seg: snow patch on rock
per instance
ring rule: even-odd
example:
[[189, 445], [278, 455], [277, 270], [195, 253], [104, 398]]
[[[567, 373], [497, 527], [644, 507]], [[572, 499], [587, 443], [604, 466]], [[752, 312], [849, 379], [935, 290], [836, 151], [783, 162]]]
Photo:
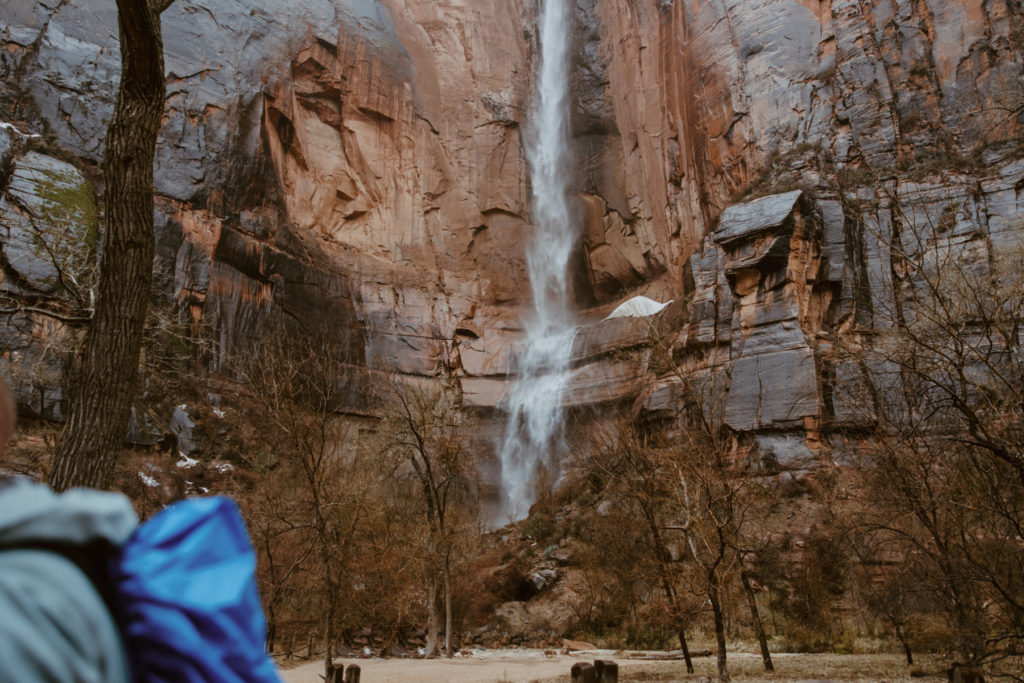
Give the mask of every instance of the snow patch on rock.
[[636, 296], [626, 301], [620, 305], [611, 313], [604, 320], [627, 317], [639, 318], [652, 316], [658, 313], [671, 304], [673, 300], [663, 303], [658, 302], [644, 296]]

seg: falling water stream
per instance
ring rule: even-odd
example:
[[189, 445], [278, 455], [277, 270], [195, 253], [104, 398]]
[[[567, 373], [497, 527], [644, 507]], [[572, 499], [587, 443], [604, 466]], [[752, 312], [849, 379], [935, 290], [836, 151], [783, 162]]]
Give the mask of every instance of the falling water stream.
[[502, 519], [524, 518], [535, 498], [534, 481], [540, 469], [555, 467], [554, 455], [562, 447], [563, 395], [568, 380], [570, 357], [575, 328], [569, 304], [568, 264], [577, 233], [569, 199], [569, 57], [572, 29], [568, 0], [541, 0], [539, 27], [540, 58], [532, 114], [531, 133], [526, 152], [531, 177], [534, 232], [526, 253], [535, 311], [524, 319], [525, 346], [515, 361], [514, 376], [507, 393], [508, 420], [500, 452], [502, 471]]

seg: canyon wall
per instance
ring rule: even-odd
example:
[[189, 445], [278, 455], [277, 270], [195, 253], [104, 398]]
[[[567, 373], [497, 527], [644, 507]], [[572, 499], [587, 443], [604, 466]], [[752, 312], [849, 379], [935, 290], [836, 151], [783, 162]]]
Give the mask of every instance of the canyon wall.
[[[833, 402], [827, 353], [842, 334], [886, 324], [886, 305], [899, 289], [886, 235], [910, 230], [983, 269], [1024, 242], [1022, 130], [1024, 9], [1009, 0], [577, 0], [572, 119], [581, 237], [571, 276], [581, 322], [569, 403], [580, 408], [622, 402], [659, 415], [679, 401], [679, 379], [651, 362], [655, 332], [684, 354], [691, 370], [722, 378], [722, 418], [765, 457], [802, 467], [819, 453], [829, 425], [856, 421]], [[182, 315], [214, 339], [213, 365], [278, 323], [295, 333], [326, 333], [350, 349], [352, 362], [372, 372], [459, 379], [464, 404], [488, 411], [499, 404], [529, 298], [523, 252], [530, 230], [529, 181], [523, 153], [536, 55], [535, 3], [527, 0], [304, 0], [289, 4], [180, 0], [163, 14], [168, 96], [156, 168], [158, 260], [164, 288]], [[14, 0], [0, 10], [0, 119], [14, 126], [0, 130], [4, 291], [39, 299], [54, 293], [52, 254], [37, 247], [68, 222], [88, 227], [96, 205], [90, 192], [52, 190], [94, 187], [119, 66], [114, 5], [96, 0], [38, 3]], [[50, 322], [25, 307], [2, 327], [8, 353], [32, 357]], [[44, 415], [59, 416], [59, 381], [20, 387], [22, 400]], [[675, 303], [653, 318], [602, 318], [637, 294]]]
[[[163, 16], [168, 89], [165, 121], [158, 144], [156, 174], [158, 254], [169, 294], [195, 322], [208, 326], [220, 361], [276, 322], [338, 338], [353, 347], [353, 362], [383, 372], [430, 377], [463, 365], [478, 377], [502, 377], [508, 360], [504, 349], [518, 333], [521, 302], [529, 300], [521, 246], [529, 226], [522, 135], [532, 78], [532, 20], [518, 4], [503, 1], [451, 3], [317, 0], [279, 7], [259, 2], [224, 3], [176, 2]], [[86, 1], [59, 4], [7, 3], [0, 14], [0, 76], [4, 82], [2, 119], [18, 125], [4, 151], [4, 167], [19, 168], [30, 153], [71, 158], [95, 178], [119, 68], [115, 9], [108, 2]], [[48, 255], [12, 251], [33, 235], [31, 227], [9, 228], [4, 254], [11, 288], [18, 272], [44, 269]], [[46, 221], [18, 199], [17, 186], [5, 194], [12, 211], [25, 220]], [[477, 390], [493, 405], [504, 382], [482, 382]]]
[[[592, 376], [602, 362], [614, 368], [632, 360], [606, 398], [639, 398], [638, 407], [653, 417], [673, 414], [697, 385], [709, 393], [706, 407], [727, 424], [763, 463], [797, 469], [809, 467], [822, 455], [842, 456], [845, 434], [870, 424], [856, 370], [836, 352], [895, 325], [900, 300], [918, 286], [904, 261], [914, 257], [997, 281], [1000, 272], [1020, 272], [1024, 247], [1024, 206], [1020, 202], [1024, 151], [1021, 147], [1023, 10], [1018, 3], [947, 0], [654, 2], [598, 2], [593, 15], [601, 40], [605, 101], [611, 102], [616, 127], [588, 145], [586, 190], [602, 199], [584, 197], [587, 219], [584, 241], [594, 274], [627, 270], [594, 266], [615, 232], [627, 243], [616, 251], [634, 262], [629, 278], [603, 278], [638, 294], [683, 302], [630, 326], [617, 319], [593, 324], [579, 340], [580, 378]], [[659, 367], [650, 354], [667, 345], [673, 353], [672, 368]], [[623, 290], [611, 285], [596, 300], [622, 301]]]

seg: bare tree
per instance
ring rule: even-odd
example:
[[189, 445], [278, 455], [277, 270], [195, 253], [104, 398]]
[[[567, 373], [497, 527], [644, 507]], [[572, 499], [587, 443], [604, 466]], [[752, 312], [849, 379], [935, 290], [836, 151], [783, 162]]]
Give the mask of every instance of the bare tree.
[[428, 535], [428, 558], [439, 565], [428, 569], [427, 601], [429, 617], [426, 653], [430, 656], [436, 653], [439, 627], [438, 594], [443, 593], [445, 621], [445, 654], [450, 657], [453, 653], [453, 618], [452, 567], [457, 535], [476, 519], [475, 474], [473, 459], [467, 448], [465, 417], [459, 409], [453, 387], [443, 384], [431, 387], [403, 385], [396, 380], [385, 393], [385, 400], [390, 404], [388, 429], [393, 438], [386, 448], [409, 468], [419, 488]]
[[[610, 546], [623, 545], [632, 558], [631, 571], [640, 571], [649, 564], [652, 584], [659, 586], [666, 602], [672, 627], [678, 638], [688, 674], [694, 671], [686, 635], [691, 617], [679, 592], [684, 568], [677, 550], [671, 546], [678, 536], [672, 526], [677, 518], [673, 485], [677, 478], [673, 460], [654, 434], [649, 434], [633, 419], [626, 417], [610, 422], [598, 432], [582, 465], [601, 480], [603, 497], [621, 507], [625, 519], [640, 520], [640, 525], [626, 524], [617, 516], [610, 520], [610, 525], [629, 538], [610, 539], [598, 529], [594, 541], [600, 544], [599, 555], [619, 564], [628, 560], [608, 552]], [[624, 568], [616, 567], [614, 574], [625, 576]]]
[[692, 462], [679, 470], [679, 501], [683, 519], [679, 527], [685, 534], [687, 546], [702, 575], [703, 582], [700, 589], [706, 596], [711, 606], [717, 647], [717, 664], [719, 680], [730, 681], [727, 664], [727, 650], [725, 636], [725, 607], [723, 599], [727, 583], [738, 566], [738, 559], [733, 551], [734, 545], [733, 536], [739, 525], [737, 500], [740, 489], [731, 481], [723, 477], [721, 472], [700, 463]]
[[737, 573], [745, 595], [766, 672], [774, 670], [764, 628], [750, 576], [749, 562], [767, 542], [760, 528], [752, 523], [756, 511], [765, 512], [769, 503], [757, 471], [751, 471], [745, 459], [738, 458], [731, 434], [725, 423], [727, 367], [701, 368], [695, 359], [679, 352], [673, 344], [674, 336], [661, 331], [656, 323], [650, 325], [648, 337], [652, 346], [654, 363], [672, 380], [678, 402], [677, 413], [674, 417], [672, 445], [677, 519], [675, 530], [682, 533], [693, 559], [703, 573], [703, 589], [712, 608], [717, 648], [717, 663], [720, 680], [729, 681], [725, 635], [725, 607], [723, 599], [728, 584]]
[[865, 528], [857, 523], [853, 523], [853, 532], [848, 540], [859, 580], [855, 582], [856, 589], [862, 596], [860, 600], [872, 615], [881, 619], [892, 629], [903, 650], [908, 666], [914, 664], [912, 641], [914, 616], [935, 607], [922, 598], [928, 591], [921, 588], [922, 573], [916, 552], [906, 556], [900, 556], [901, 545], [888, 543], [885, 535], [870, 530], [866, 533], [857, 533]]
[[[265, 546], [273, 587], [269, 595], [271, 607], [276, 607], [281, 585], [312, 555], [319, 561], [326, 676], [330, 676], [341, 606], [340, 598], [351, 572], [351, 556], [372, 495], [378, 491], [374, 481], [383, 474], [379, 467], [365, 466], [366, 451], [351, 436], [354, 427], [341, 415], [344, 395], [352, 389], [346, 345], [331, 340], [278, 329], [267, 331], [240, 361], [243, 383], [260, 409], [258, 418], [264, 426], [262, 435], [270, 451], [266, 456], [277, 471], [263, 482], [262, 487], [287, 486], [291, 496], [269, 491], [263, 493], [267, 507], [259, 510], [257, 528]], [[274, 562], [278, 539], [294, 532], [301, 538], [279, 564]]]
[[54, 457], [51, 483], [59, 490], [74, 486], [107, 487], [110, 482], [117, 456], [123, 442], [137, 382], [138, 362], [150, 293], [154, 247], [153, 222], [153, 168], [155, 145], [164, 107], [165, 91], [160, 16], [173, 0], [117, 0], [122, 64], [121, 80], [111, 122], [108, 127], [103, 161], [105, 225], [97, 302], [75, 375], [68, 420]]
[[649, 350], [649, 366], [658, 376], [650, 390], [672, 397], [650, 412], [645, 412], [643, 399], [608, 432], [584, 462], [596, 469], [606, 481], [605, 495], [634, 511], [633, 517], [643, 522], [635, 543], [654, 566], [691, 673], [685, 630], [690, 619], [680, 592], [686, 589], [698, 595], [710, 608], [716, 641], [719, 680], [729, 681], [726, 635], [727, 614], [737, 585], [742, 586], [766, 671], [774, 669], [751, 575], [758, 555], [770, 542], [763, 525], [754, 522], [771, 507], [762, 472], [753, 469], [724, 421], [728, 381], [728, 364], [709, 367], [698, 351], [675, 347], [678, 336], [668, 315], [636, 319], [636, 339]]
[[307, 497], [301, 494], [306, 486], [297, 473], [298, 468], [287, 466], [287, 458], [263, 437], [264, 449], [249, 460], [258, 478], [251, 491], [237, 493], [258, 557], [257, 576], [267, 618], [267, 646], [269, 652], [277, 652], [282, 642], [282, 622], [287, 620], [286, 613], [298, 611], [292, 608], [297, 593], [309, 589], [303, 582], [308, 566], [316, 561], [318, 540], [306, 510]]
[[903, 197], [896, 192], [887, 198], [892, 227], [889, 231], [876, 230], [868, 234], [891, 252], [890, 293], [874, 298], [876, 326], [868, 330], [853, 330], [839, 354], [839, 366], [846, 368], [846, 378], [836, 397], [850, 414], [860, 413], [874, 431], [862, 441], [866, 447], [859, 471], [864, 489], [862, 505], [856, 512], [862, 531], [914, 561], [916, 591], [926, 593], [952, 629], [952, 647], [958, 660], [979, 664], [1024, 658], [1024, 599], [1024, 372], [1024, 278], [1020, 273], [1021, 249], [995, 241], [970, 240], [950, 232], [956, 223], [948, 206], [939, 220], [904, 211]]

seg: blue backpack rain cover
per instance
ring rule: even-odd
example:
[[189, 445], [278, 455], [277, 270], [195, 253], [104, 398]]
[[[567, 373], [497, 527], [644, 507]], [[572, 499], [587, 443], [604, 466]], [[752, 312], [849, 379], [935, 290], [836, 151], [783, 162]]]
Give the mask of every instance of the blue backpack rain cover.
[[135, 680], [198, 683], [280, 683], [276, 670], [265, 649], [265, 622], [255, 580], [256, 558], [236, 503], [225, 497], [186, 499], [162, 511], [136, 529], [115, 560], [112, 575], [118, 617]]

